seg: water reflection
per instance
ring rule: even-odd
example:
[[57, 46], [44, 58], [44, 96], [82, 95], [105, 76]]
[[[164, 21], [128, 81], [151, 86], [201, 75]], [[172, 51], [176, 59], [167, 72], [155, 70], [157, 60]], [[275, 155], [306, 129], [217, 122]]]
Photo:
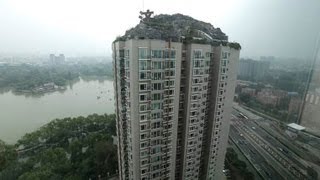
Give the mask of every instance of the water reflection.
[[14, 93], [9, 90], [2, 90], [0, 96], [0, 139], [10, 143], [15, 141], [25, 133], [30, 132], [56, 118], [83, 116], [95, 113], [99, 114], [110, 113], [114, 113], [113, 100], [113, 82], [108, 80], [87, 80], [81, 79], [76, 82], [70, 83], [64, 91], [58, 91], [42, 94], [24, 94]]

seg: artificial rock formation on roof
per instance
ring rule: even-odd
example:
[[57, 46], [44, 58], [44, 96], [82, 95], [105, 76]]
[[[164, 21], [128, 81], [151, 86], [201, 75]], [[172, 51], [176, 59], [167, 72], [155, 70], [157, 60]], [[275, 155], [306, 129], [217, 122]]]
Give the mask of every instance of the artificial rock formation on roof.
[[[205, 43], [205, 44], [209, 43], [215, 45], [224, 44], [222, 45], [232, 44], [228, 43], [228, 36], [222, 32], [220, 28], [214, 28], [214, 26], [209, 23], [203, 22], [195, 19], [189, 16], [184, 15], [180, 14], [176, 14], [170, 15], [162, 14], [151, 17], [152, 12], [148, 10], [149, 11], [144, 12], [140, 12], [141, 16], [139, 16], [141, 20], [139, 24], [132, 28], [126, 31], [125, 35], [117, 38], [117, 40], [136, 39], [154, 39], [169, 40], [177, 42], [184, 42]], [[234, 47], [232, 48], [241, 49], [240, 45], [237, 43], [232, 43]]]

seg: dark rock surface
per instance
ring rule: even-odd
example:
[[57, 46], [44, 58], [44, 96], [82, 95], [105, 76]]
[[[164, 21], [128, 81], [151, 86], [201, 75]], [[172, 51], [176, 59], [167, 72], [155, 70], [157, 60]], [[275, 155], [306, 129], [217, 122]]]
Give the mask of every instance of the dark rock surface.
[[[125, 39], [139, 38], [141, 39], [145, 38], [152, 39], [161, 39], [166, 40], [170, 39], [173, 41], [179, 41], [183, 37], [188, 38], [192, 37], [196, 37], [211, 40], [210, 39], [227, 41], [228, 37], [222, 32], [220, 28], [215, 28], [209, 23], [204, 22], [194, 19], [191, 17], [180, 14], [168, 15], [161, 14], [153, 17], [153, 18], [140, 22], [137, 26], [126, 31], [125, 35], [118, 38]], [[205, 33], [206, 35], [202, 35]]]
[[143, 18], [140, 16], [142, 20], [137, 26], [126, 31], [125, 35], [119, 37], [114, 41], [124, 41], [128, 39], [151, 39], [170, 40], [174, 42], [192, 43], [205, 44], [210, 44], [216, 46], [222, 45], [239, 50], [241, 49], [240, 44], [235, 42], [228, 42], [228, 36], [222, 32], [220, 28], [214, 28], [214, 26], [209, 23], [197, 20], [189, 16], [184, 15], [180, 14], [176, 14], [170, 15], [161, 14], [155, 16], [151, 18]]

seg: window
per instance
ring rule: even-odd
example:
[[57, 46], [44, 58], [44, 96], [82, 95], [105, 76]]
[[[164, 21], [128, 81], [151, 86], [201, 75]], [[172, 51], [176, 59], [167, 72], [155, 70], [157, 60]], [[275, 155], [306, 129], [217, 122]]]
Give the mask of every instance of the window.
[[144, 133], [140, 135], [140, 139], [143, 140], [147, 138], [147, 134], [145, 133]]
[[153, 90], [162, 90], [162, 83], [153, 83]]
[[200, 83], [200, 79], [199, 78], [195, 78], [192, 80], [193, 84], [197, 84]]
[[153, 171], [160, 169], [160, 165], [158, 164], [153, 166], [152, 166], [151, 170], [152, 168], [152, 172]]
[[161, 156], [156, 156], [151, 158], [151, 162], [159, 162], [161, 160]]
[[140, 114], [140, 121], [144, 121], [147, 120], [147, 115], [146, 114], [142, 114], [141, 116]]
[[173, 61], [169, 61], [171, 62], [165, 62], [165, 67], [168, 68], [175, 68], [175, 62]]
[[221, 60], [222, 66], [226, 66], [227, 65], [227, 61], [226, 60], [222, 60], [222, 62]]
[[145, 124], [141, 125], [140, 126], [140, 130], [146, 130], [147, 129], [147, 125]]
[[151, 109], [154, 110], [162, 109], [162, 103], [152, 103], [151, 105]]
[[150, 61], [139, 61], [139, 70], [150, 70]]
[[141, 162], [141, 166], [142, 165], [148, 164], [148, 160], [142, 160]]
[[157, 172], [152, 174], [152, 178], [154, 179], [160, 176], [160, 174], [161, 173]]
[[141, 100], [139, 101], [146, 101], [147, 99], [147, 95], [145, 94], [141, 94], [139, 99]]
[[174, 90], [167, 90], [163, 93], [166, 95], [174, 95]]
[[145, 111], [147, 111], [147, 105], [146, 104], [142, 104], [141, 106], [140, 104], [140, 112]]
[[125, 77], [129, 79], [130, 77], [130, 72], [129, 71], [125, 71]]
[[164, 50], [163, 53], [163, 58], [169, 58], [169, 50]]
[[143, 157], [147, 156], [149, 154], [148, 151], [149, 150], [145, 150], [140, 152], [140, 156]]
[[222, 56], [224, 59], [228, 58], [228, 52], [222, 52]]
[[161, 126], [161, 122], [154, 122], [156, 123], [152, 123], [151, 127], [154, 129], [162, 127]]
[[[166, 104], [172, 104], [173, 103], [173, 99], [165, 99], [164, 102]], [[180, 107], [183, 107], [183, 104], [180, 104]]]
[[151, 132], [151, 137], [158, 137], [162, 135], [162, 131], [160, 130], [155, 131]]
[[175, 50], [171, 50], [171, 58], [174, 58], [172, 59], [176, 58], [176, 51]]
[[194, 58], [198, 58], [196, 59], [202, 58], [202, 51], [200, 50], [194, 50], [193, 55], [194, 53]]
[[140, 90], [142, 91], [147, 90], [147, 84], [140, 84]]
[[197, 68], [200, 67], [201, 67], [201, 61], [199, 60], [194, 60], [193, 63], [193, 67]]
[[165, 71], [165, 75], [168, 76], [175, 76], [175, 70], [168, 70], [170, 71]]
[[157, 147], [152, 147], [151, 150], [151, 154], [156, 154], [160, 152], [161, 152], [161, 147], [159, 146], [155, 146]]
[[152, 95], [152, 100], [161, 100], [162, 99], [161, 96], [163, 94], [157, 93], [153, 94]]
[[155, 139], [157, 140], [152, 140], [151, 143], [152, 146], [157, 145], [158, 145], [162, 144], [162, 140], [160, 139]]
[[152, 68], [158, 70], [158, 69], [162, 69], [162, 62], [152, 62]]
[[151, 53], [151, 57], [154, 58], [162, 58], [162, 51], [160, 50], [152, 50]]
[[197, 104], [196, 103], [192, 103], [191, 106], [192, 108], [196, 108], [197, 106]]
[[150, 72], [140, 72], [139, 75], [139, 79], [142, 80], [150, 79]]
[[211, 65], [211, 61], [205, 61], [205, 66], [208, 67]]
[[198, 98], [198, 96], [196, 95], [192, 95], [191, 99], [193, 100], [197, 100]]
[[125, 50], [125, 57], [129, 58], [129, 53], [130, 51], [129, 50]]
[[165, 86], [168, 86], [166, 87], [170, 86], [174, 86], [174, 81], [165, 81]]
[[182, 53], [182, 57], [186, 57], [186, 51], [183, 51]]
[[139, 59], [148, 59], [148, 49], [146, 48], [139, 48]]
[[157, 119], [162, 118], [162, 113], [160, 112], [156, 112], [158, 113], [152, 113], [151, 117], [152, 115], [152, 119]]
[[157, 73], [152, 73], [152, 79], [155, 80], [161, 80], [162, 78], [162, 72], [155, 72]]
[[123, 58], [124, 56], [124, 50], [122, 49], [123, 50], [119, 50], [119, 57]]

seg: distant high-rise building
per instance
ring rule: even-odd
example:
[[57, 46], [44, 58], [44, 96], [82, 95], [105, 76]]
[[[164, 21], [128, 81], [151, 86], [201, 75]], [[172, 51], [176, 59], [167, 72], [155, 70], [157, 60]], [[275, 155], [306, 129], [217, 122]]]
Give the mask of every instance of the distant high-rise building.
[[65, 58], [64, 54], [60, 54], [59, 56], [55, 56], [54, 54], [50, 54], [49, 59], [50, 57], [50, 63], [53, 65], [63, 64], [65, 62]]
[[270, 63], [271, 62], [275, 61], [275, 57], [273, 56], [261, 56], [260, 59], [260, 61], [266, 61]]
[[56, 56], [54, 54], [50, 54], [49, 58], [50, 56], [50, 63], [53, 64], [54, 64]]
[[[145, 19], [134, 29], [123, 37], [117, 39], [113, 44], [113, 56], [115, 100], [117, 127], [119, 170], [120, 179], [223, 179], [224, 162], [229, 130], [229, 124], [233, 101], [240, 47], [237, 43], [227, 43], [226, 39], [220, 39], [219, 41], [208, 32], [197, 33], [187, 38], [182, 38], [177, 34], [168, 30], [170, 28], [160, 29], [168, 24], [174, 25], [180, 23], [184, 27], [193, 21], [199, 24], [195, 27], [201, 29], [203, 23], [186, 16], [179, 15], [160, 15], [150, 19]], [[180, 38], [171, 36], [166, 40], [167, 33], [174, 34]], [[155, 35], [164, 38], [154, 38]], [[180, 30], [173, 27], [171, 30]], [[223, 33], [220, 37], [226, 38]], [[145, 36], [136, 37], [137, 34]], [[212, 26], [211, 30], [216, 30]], [[160, 21], [162, 17], [164, 21]], [[164, 24], [156, 24], [160, 22]]]
[[238, 75], [240, 79], [253, 81], [257, 81], [261, 79], [266, 75], [269, 70], [270, 66], [270, 62], [264, 61], [257, 61], [250, 59], [241, 59], [239, 62], [239, 66]]

